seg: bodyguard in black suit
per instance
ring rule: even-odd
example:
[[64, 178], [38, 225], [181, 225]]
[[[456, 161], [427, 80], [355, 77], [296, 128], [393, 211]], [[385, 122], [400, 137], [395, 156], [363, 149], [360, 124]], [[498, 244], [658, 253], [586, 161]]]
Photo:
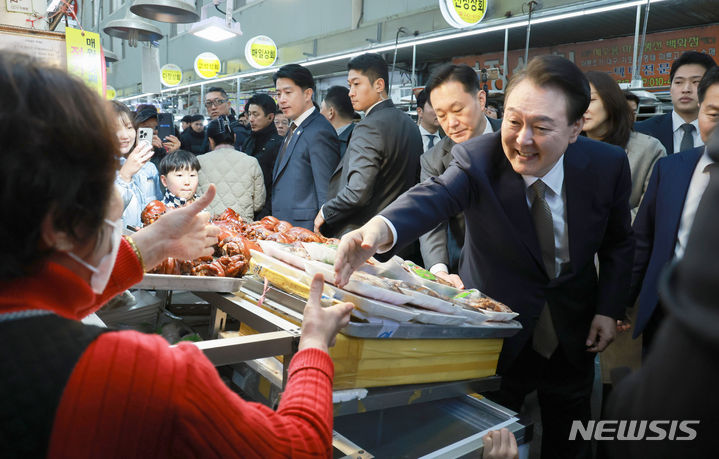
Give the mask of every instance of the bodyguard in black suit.
[[349, 88], [342, 86], [332, 86], [328, 90], [326, 95], [320, 106], [320, 113], [330, 122], [337, 132], [340, 144], [340, 162], [346, 151], [355, 126], [354, 121], [355, 113], [349, 95]]
[[[417, 126], [408, 115], [397, 109], [387, 95], [386, 82], [388, 78], [387, 64], [381, 56], [368, 52], [351, 60], [348, 64], [349, 95], [355, 110], [366, 112], [365, 118], [355, 126], [346, 154], [332, 175], [328, 200], [316, 217], [314, 229], [332, 236], [339, 236], [362, 225], [417, 182], [419, 174], [419, 158], [422, 153], [422, 141]], [[321, 229], [326, 222], [329, 228]]]
[[[589, 84], [580, 70], [569, 61], [553, 55], [536, 58], [508, 84], [502, 133], [482, 135], [454, 147], [454, 160], [442, 176], [418, 184], [363, 227], [342, 237], [335, 266], [341, 286], [353, 270], [377, 250], [393, 252], [452, 215], [464, 210], [466, 225], [465, 245], [459, 271], [467, 287], [475, 287], [517, 310], [523, 330], [505, 342], [497, 371], [504, 377], [497, 401], [518, 412], [527, 393], [538, 390], [543, 425], [542, 456], [546, 458], [591, 457], [589, 443], [568, 440], [572, 420], [589, 420], [594, 356], [605, 349], [616, 335], [616, 320], [622, 316], [628, 290], [633, 251], [628, 200], [632, 188], [627, 155], [621, 148], [579, 137], [583, 123], [582, 116], [589, 103]], [[594, 263], [595, 254], [599, 261], [599, 275]]]
[[668, 155], [704, 145], [699, 135], [697, 121], [698, 109], [697, 86], [705, 72], [716, 65], [714, 59], [707, 54], [694, 51], [687, 51], [672, 63], [670, 74], [670, 93], [674, 110], [662, 115], [655, 116], [635, 124], [635, 130], [659, 139], [664, 146]]

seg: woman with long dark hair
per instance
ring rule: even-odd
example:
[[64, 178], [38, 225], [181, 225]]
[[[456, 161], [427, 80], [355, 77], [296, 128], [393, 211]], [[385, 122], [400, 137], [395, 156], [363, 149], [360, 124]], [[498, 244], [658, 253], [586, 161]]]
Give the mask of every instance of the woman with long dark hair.
[[584, 133], [587, 137], [622, 147], [627, 153], [630, 167], [632, 182], [632, 190], [629, 202], [632, 213], [632, 219], [636, 215], [637, 209], [648, 183], [654, 165], [659, 158], [666, 155], [663, 145], [655, 138], [632, 130], [633, 122], [633, 117], [624, 94], [614, 79], [606, 73], [592, 71], [585, 74], [590, 83], [591, 99], [589, 107], [584, 115]]

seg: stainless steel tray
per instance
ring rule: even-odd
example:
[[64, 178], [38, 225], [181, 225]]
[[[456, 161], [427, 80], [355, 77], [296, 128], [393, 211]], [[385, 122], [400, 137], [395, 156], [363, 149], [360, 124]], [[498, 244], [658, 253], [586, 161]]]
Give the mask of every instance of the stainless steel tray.
[[214, 277], [208, 276], [166, 275], [163, 274], [145, 274], [142, 281], [131, 288], [150, 290], [177, 290], [200, 291], [226, 293], [232, 293], [240, 290], [244, 282], [243, 278]]

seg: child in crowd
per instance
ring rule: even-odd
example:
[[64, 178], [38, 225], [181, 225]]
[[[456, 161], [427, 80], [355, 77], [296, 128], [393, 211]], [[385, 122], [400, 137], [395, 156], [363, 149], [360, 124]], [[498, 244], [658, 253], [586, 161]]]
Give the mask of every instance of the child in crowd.
[[197, 196], [195, 195], [198, 185], [198, 172], [201, 168], [200, 164], [195, 155], [184, 150], [179, 150], [174, 153], [170, 154], [163, 158], [160, 164], [160, 179], [166, 191], [164, 195], [163, 202], [168, 208], [174, 208], [181, 207], [195, 200]]
[[152, 145], [145, 143], [137, 143], [137, 133], [136, 128], [133, 124], [133, 117], [131, 111], [120, 102], [112, 101], [111, 106], [116, 117], [117, 133], [121, 155], [120, 160], [121, 166], [115, 181], [123, 199], [124, 210], [122, 216], [123, 226], [127, 225], [141, 227], [141, 212], [149, 202], [159, 199], [162, 195], [157, 167], [150, 160], [153, 155]]

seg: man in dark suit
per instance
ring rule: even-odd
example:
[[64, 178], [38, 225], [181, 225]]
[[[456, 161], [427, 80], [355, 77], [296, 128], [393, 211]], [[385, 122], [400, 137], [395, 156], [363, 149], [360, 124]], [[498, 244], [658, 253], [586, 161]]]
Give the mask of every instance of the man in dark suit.
[[275, 101], [268, 94], [255, 94], [247, 101], [244, 113], [248, 116], [251, 133], [242, 146], [241, 151], [257, 159], [262, 170], [266, 193], [265, 206], [255, 215], [255, 219], [260, 219], [271, 214], [271, 199], [273, 168], [280, 148], [283, 142], [283, 138], [277, 132], [274, 121], [275, 113], [277, 109]]
[[[654, 420], [670, 420], [659, 424], [660, 429], [668, 429], [670, 441], [620, 441], [604, 442], [612, 458], [707, 458], [716, 455], [716, 432], [719, 427], [719, 419], [716, 415], [716, 403], [711, 402], [716, 386], [719, 370], [716, 363], [719, 352], [719, 309], [717, 305], [716, 285], [719, 281], [719, 221], [716, 217], [719, 206], [719, 175], [716, 170], [711, 173], [710, 181], [697, 209], [695, 222], [688, 238], [685, 255], [668, 269], [659, 282], [661, 302], [667, 316], [660, 327], [654, 347], [639, 370], [620, 382], [614, 390], [609, 404], [608, 420], [635, 420], [637, 425]], [[710, 159], [719, 160], [719, 155], [713, 139], [708, 142]], [[646, 436], [656, 440], [657, 433], [647, 429]]]
[[[432, 106], [442, 128], [447, 135], [437, 144], [422, 155], [420, 159], [421, 170], [420, 181], [440, 175], [446, 170], [452, 159], [451, 151], [455, 144], [477, 136], [498, 131], [501, 127], [501, 120], [487, 118], [484, 114], [486, 95], [480, 88], [476, 72], [467, 65], [446, 64], [435, 71], [430, 77], [424, 91], [429, 97], [425, 106]], [[461, 212], [420, 237], [420, 246], [425, 266], [435, 275], [451, 283], [458, 288], [463, 288], [463, 283], [457, 273], [459, 254], [464, 241], [464, 216]]]
[[[378, 250], [392, 253], [442, 221], [464, 210], [466, 231], [460, 274], [467, 287], [476, 288], [515, 309], [524, 328], [515, 336], [505, 340], [497, 370], [503, 376], [501, 392], [490, 398], [518, 412], [527, 393], [537, 389], [541, 409], [543, 430], [541, 455], [546, 458], [591, 457], [589, 442], [567, 440], [573, 420], [589, 420], [595, 353], [603, 351], [616, 335], [616, 320], [624, 315], [633, 255], [628, 199], [632, 188], [627, 155], [621, 148], [579, 137], [590, 98], [589, 82], [572, 62], [557, 56], [543, 56], [532, 60], [507, 86], [502, 132], [475, 137], [453, 148], [454, 159], [444, 174], [415, 186], [360, 229], [343, 236], [335, 263], [338, 285], [345, 285], [352, 271]], [[595, 266], [595, 254], [599, 261], [599, 271]]]
[[705, 72], [716, 65], [714, 59], [707, 54], [694, 51], [687, 51], [673, 62], [670, 72], [670, 93], [674, 111], [661, 115], [655, 116], [635, 124], [635, 131], [656, 137], [664, 146], [668, 155], [677, 152], [704, 145], [699, 135], [697, 121], [698, 112], [697, 95], [697, 86]]
[[336, 130], [340, 143], [340, 162], [346, 151], [354, 129], [354, 116], [355, 114], [349, 94], [349, 89], [342, 86], [331, 86], [320, 106], [320, 112], [330, 123]]
[[[658, 280], [663, 267], [674, 258], [681, 258], [699, 201], [709, 181], [708, 167], [712, 162], [704, 147], [698, 147], [659, 160], [654, 169], [634, 223], [636, 247], [631, 287], [630, 304], [639, 296], [639, 309], [633, 337], [643, 334], [643, 347], [646, 353], [650, 348], [663, 315], [658, 307]], [[698, 125], [702, 139], [705, 143], [716, 124], [719, 110], [719, 67], [715, 66], [706, 72], [697, 89], [699, 104]]]
[[365, 112], [365, 118], [355, 126], [345, 157], [333, 173], [330, 183], [330, 197], [316, 217], [314, 224], [315, 231], [320, 231], [326, 222], [329, 227], [322, 230], [329, 235], [339, 236], [364, 224], [397, 197], [416, 183], [418, 175], [419, 158], [422, 153], [422, 143], [417, 126], [408, 115], [396, 108], [387, 94], [388, 71], [386, 62], [379, 54], [367, 53], [351, 60], [348, 64], [349, 95], [354, 109]]
[[312, 75], [306, 68], [296, 64], [289, 64], [280, 68], [273, 76], [278, 92], [278, 100], [280, 108], [290, 121], [290, 127], [275, 162], [272, 181], [272, 213], [276, 218], [290, 222], [294, 226], [300, 226], [312, 230], [315, 216], [327, 198], [327, 189], [330, 177], [339, 162], [339, 141], [333, 126], [316, 110], [312, 99], [315, 87]]
[[435, 146], [441, 139], [440, 123], [436, 114], [429, 100], [429, 95], [425, 87], [417, 95], [417, 123], [423, 144], [423, 152], [426, 152]]

